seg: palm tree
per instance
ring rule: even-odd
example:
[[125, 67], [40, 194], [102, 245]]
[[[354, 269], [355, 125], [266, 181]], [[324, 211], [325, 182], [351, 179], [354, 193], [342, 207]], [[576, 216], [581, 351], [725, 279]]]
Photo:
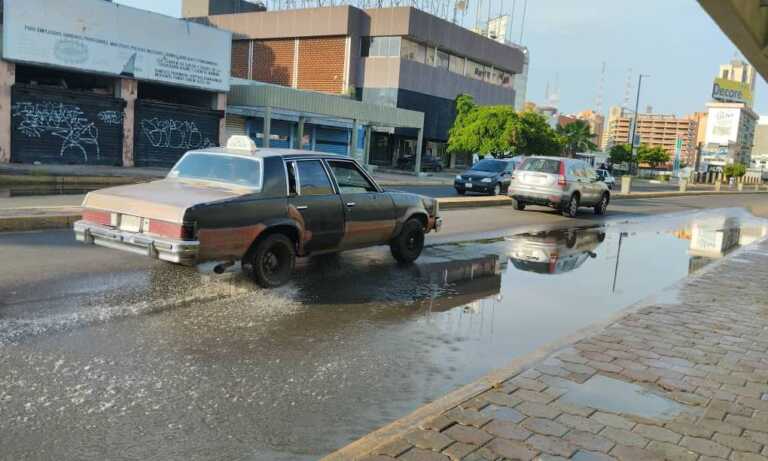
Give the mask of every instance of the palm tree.
[[584, 120], [577, 120], [564, 126], [557, 126], [557, 133], [561, 137], [564, 148], [565, 155], [572, 156], [578, 152], [587, 152], [595, 150], [597, 146], [592, 141], [594, 135], [591, 133], [589, 125]]

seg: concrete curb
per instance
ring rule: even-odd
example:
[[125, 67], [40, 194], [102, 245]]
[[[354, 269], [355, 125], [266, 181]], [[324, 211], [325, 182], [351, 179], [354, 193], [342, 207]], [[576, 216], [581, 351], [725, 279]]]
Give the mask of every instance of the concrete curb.
[[721, 259], [710, 264], [693, 275], [685, 278], [655, 294], [650, 296], [615, 313], [603, 320], [598, 321], [571, 334], [545, 345], [530, 353], [517, 358], [502, 368], [493, 371], [479, 379], [430, 403], [419, 408], [412, 413], [387, 425], [324, 457], [321, 461], [340, 461], [361, 459], [380, 446], [393, 442], [412, 430], [416, 429], [429, 420], [468, 401], [508, 380], [559, 351], [568, 347], [577, 342], [602, 331], [625, 317], [642, 309], [653, 305], [660, 295], [677, 289], [716, 269], [726, 261], [740, 254], [745, 250], [768, 240], [764, 238], [738, 250]]
[[73, 185], [106, 186], [130, 184], [140, 183], [160, 179], [160, 177], [104, 176], [65, 176], [43, 175], [16, 175], [0, 174], [0, 185], [31, 186], [60, 185]]
[[70, 228], [76, 220], [81, 219], [81, 214], [52, 214], [50, 215], [28, 216], [20, 216], [0, 217], [0, 232], [12, 232], [38, 230]]

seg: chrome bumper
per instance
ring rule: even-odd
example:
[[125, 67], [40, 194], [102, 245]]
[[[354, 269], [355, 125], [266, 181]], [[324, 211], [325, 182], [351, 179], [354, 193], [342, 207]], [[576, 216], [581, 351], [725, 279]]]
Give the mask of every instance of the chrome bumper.
[[159, 238], [146, 235], [118, 230], [82, 221], [78, 221], [74, 223], [75, 238], [81, 242], [130, 252], [174, 263], [185, 265], [194, 265], [197, 260], [199, 249], [199, 241], [185, 241]]

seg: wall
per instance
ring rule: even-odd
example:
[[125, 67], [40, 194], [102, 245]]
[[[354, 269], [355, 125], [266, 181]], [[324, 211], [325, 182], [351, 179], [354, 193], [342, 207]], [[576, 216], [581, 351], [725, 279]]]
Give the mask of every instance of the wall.
[[11, 88], [15, 81], [15, 65], [10, 62], [0, 60], [0, 163], [5, 163], [10, 162], [11, 150]]
[[276, 40], [253, 41], [253, 53], [251, 75], [251, 79], [276, 84], [287, 86], [291, 86], [293, 78], [294, 56], [294, 39], [278, 39]]
[[231, 73], [233, 77], [242, 78], [249, 78], [249, 61], [250, 63], [249, 55], [251, 51], [251, 42], [247, 40], [239, 40], [233, 41], [232, 48], [232, 54]]
[[345, 37], [328, 37], [330, 38], [306, 39], [301, 39], [299, 43], [298, 88], [302, 89], [333, 93], [340, 93], [344, 92], [345, 41]]

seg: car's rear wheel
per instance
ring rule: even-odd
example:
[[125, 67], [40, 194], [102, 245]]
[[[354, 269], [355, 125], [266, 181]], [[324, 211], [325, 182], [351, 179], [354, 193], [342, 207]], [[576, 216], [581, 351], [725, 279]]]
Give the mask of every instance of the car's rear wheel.
[[578, 213], [579, 203], [579, 197], [577, 194], [573, 194], [570, 198], [568, 202], [562, 212], [563, 215], [571, 218], [576, 217]]
[[520, 201], [515, 201], [515, 209], [519, 211], [524, 211], [526, 207], [526, 205], [524, 202]]
[[417, 219], [410, 219], [404, 225], [400, 234], [391, 241], [390, 246], [392, 255], [399, 263], [406, 264], [414, 262], [420, 255], [423, 249], [425, 238], [425, 232], [424, 227], [421, 221]]
[[609, 198], [607, 194], [603, 194], [600, 201], [595, 205], [594, 210], [595, 214], [598, 215], [605, 215], [607, 210], [607, 207], [609, 202]]
[[261, 286], [267, 288], [272, 288], [280, 286], [286, 283], [290, 280], [295, 264], [295, 260], [296, 256], [293, 243], [290, 238], [282, 234], [272, 234], [257, 243], [246, 257], [251, 266], [253, 279]]

